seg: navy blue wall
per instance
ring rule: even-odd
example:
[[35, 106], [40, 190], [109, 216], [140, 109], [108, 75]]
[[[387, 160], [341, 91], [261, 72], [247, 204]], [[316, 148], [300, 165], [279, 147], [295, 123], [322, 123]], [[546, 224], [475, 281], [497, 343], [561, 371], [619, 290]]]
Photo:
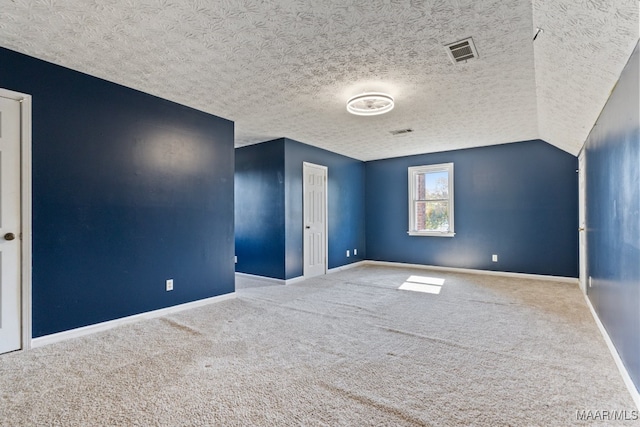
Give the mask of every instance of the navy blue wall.
[[237, 262], [236, 271], [250, 274], [283, 279], [285, 275], [285, 164], [284, 141], [280, 139], [235, 149], [235, 234]]
[[[36, 337], [138, 313], [232, 292], [234, 288], [233, 163], [233, 123], [174, 103], [20, 54], [0, 48], [0, 87], [31, 94], [33, 99], [33, 333]], [[166, 293], [164, 286], [167, 278], [175, 279], [174, 291]]]
[[[542, 141], [537, 140], [510, 144], [373, 161], [366, 163], [366, 229], [367, 259], [376, 260], [464, 268], [574, 277], [578, 275], [577, 204], [577, 158]], [[455, 236], [451, 238], [414, 236], [408, 236], [408, 166], [454, 162], [455, 208]], [[499, 256], [497, 264], [491, 261], [492, 253]]]
[[[285, 138], [286, 200], [286, 279], [303, 275], [303, 161], [328, 166], [328, 268], [335, 268], [365, 259], [365, 217], [364, 213], [365, 199], [365, 169], [364, 162]], [[352, 255], [355, 248], [358, 252], [357, 256]], [[346, 257], [346, 250], [350, 251], [350, 257]]]
[[640, 389], [640, 109], [640, 71], [640, 54], [637, 46], [618, 83], [589, 136], [585, 146], [587, 202], [587, 228], [588, 274], [592, 279], [592, 287], [588, 287], [588, 295], [636, 386]]
[[[364, 163], [347, 157], [285, 138], [236, 149], [236, 252], [238, 256], [236, 271], [281, 279], [290, 279], [303, 275], [303, 204], [302, 181], [303, 161], [328, 166], [328, 267], [333, 268], [363, 260], [365, 255], [364, 192]], [[353, 255], [353, 249], [358, 249], [358, 256]], [[351, 251], [351, 257], [346, 257], [346, 250]]]

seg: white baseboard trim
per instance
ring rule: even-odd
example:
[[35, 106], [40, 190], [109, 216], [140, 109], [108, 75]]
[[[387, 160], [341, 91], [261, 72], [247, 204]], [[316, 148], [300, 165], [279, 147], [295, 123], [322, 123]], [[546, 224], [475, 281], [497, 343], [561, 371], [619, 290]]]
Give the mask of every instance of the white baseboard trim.
[[238, 276], [252, 279], [270, 282], [275, 284], [279, 284], [283, 285], [285, 284], [285, 280], [281, 279], [273, 278], [266, 276], [255, 275], [246, 273], [239, 272], [235, 272], [235, 275]]
[[234, 275], [254, 279], [264, 281], [271, 282], [275, 284], [287, 285], [299, 282], [305, 280], [303, 276], [299, 276], [291, 279], [279, 279], [266, 276], [255, 275], [246, 273], [236, 272]]
[[609, 349], [624, 382], [638, 410], [640, 411], [640, 393], [633, 382], [619, 355], [617, 350], [593, 306], [587, 295], [584, 295], [586, 302], [597, 325]]
[[202, 306], [235, 298], [236, 294], [234, 292], [222, 295], [186, 303], [151, 311], [95, 324], [69, 330], [31, 339], [31, 343], [30, 348], [35, 348], [47, 345], [112, 329], [119, 326], [136, 322], [142, 320], [155, 318]]
[[363, 264], [396, 267], [413, 268], [458, 273], [490, 275], [508, 277], [539, 280], [562, 282], [578, 284], [580, 279], [576, 278], [558, 276], [540, 275], [523, 273], [507, 272], [487, 270], [483, 270], [449, 267], [435, 266], [419, 264], [414, 264], [394, 262], [366, 260], [361, 262]]
[[367, 261], [359, 261], [353, 263], [329, 269], [327, 272], [327, 274], [333, 273], [350, 269], [356, 267], [366, 265]]
[[298, 276], [298, 277], [290, 279], [288, 279], [284, 281], [285, 285], [288, 285], [304, 281], [305, 280], [306, 280], [304, 276]]
[[[370, 265], [375, 265], [405, 268], [413, 268], [457, 273], [478, 274], [539, 280], [561, 282], [575, 284], [579, 284], [579, 279], [568, 277], [509, 272], [448, 267], [395, 262], [368, 260], [364, 260], [326, 270], [328, 275], [329, 274], [361, 266]], [[299, 282], [305, 280], [304, 276], [300, 276], [295, 278], [286, 280], [238, 272], [235, 275], [286, 285]]]

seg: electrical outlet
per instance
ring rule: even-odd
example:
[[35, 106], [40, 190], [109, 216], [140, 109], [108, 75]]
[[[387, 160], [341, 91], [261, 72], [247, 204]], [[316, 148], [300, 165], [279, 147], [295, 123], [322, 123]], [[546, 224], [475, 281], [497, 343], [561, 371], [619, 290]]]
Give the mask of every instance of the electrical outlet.
[[346, 252], [346, 257], [350, 257], [350, 252], [348, 249]]
[[237, 263], [238, 261], [238, 257], [236, 256], [234, 256], [234, 262]]
[[357, 254], [357, 249], [354, 249], [353, 252], [354, 256], [358, 255]]
[[498, 256], [497, 254], [493, 254], [492, 257], [492, 261], [494, 262], [498, 262]]
[[166, 291], [172, 291], [174, 283], [173, 284], [173, 279], [167, 279], [166, 282]]

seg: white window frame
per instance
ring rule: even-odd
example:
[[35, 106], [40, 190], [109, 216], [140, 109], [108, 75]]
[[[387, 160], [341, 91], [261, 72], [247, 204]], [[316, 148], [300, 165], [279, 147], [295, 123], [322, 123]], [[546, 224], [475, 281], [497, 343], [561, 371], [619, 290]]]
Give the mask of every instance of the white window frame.
[[[455, 235], [454, 228], [454, 163], [444, 163], [440, 164], [408, 167], [408, 188], [409, 192], [408, 199], [409, 223], [409, 229], [408, 234], [412, 236], [423, 236], [452, 237]], [[415, 211], [414, 207], [416, 191], [416, 175], [427, 173], [444, 172], [448, 173], [448, 191], [449, 196], [448, 200], [449, 208], [449, 231], [419, 231], [415, 229]]]

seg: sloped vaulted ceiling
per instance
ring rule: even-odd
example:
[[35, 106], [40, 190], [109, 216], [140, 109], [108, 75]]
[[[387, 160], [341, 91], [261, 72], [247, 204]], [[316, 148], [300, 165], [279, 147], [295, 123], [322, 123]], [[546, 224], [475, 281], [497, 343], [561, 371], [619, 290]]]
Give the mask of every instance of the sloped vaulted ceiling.
[[639, 2], [635, 0], [624, 1], [572, 0], [551, 1], [533, 0], [533, 25], [545, 29], [534, 43], [534, 49], [539, 137], [573, 154], [579, 152], [618, 79], [638, 40], [639, 34]]
[[[505, 143], [539, 138], [577, 155], [639, 37], [637, 0], [533, 0], [330, 0], [312, 3], [305, 0], [93, 0], [0, 0], [0, 46], [78, 70], [236, 121], [236, 147], [284, 136], [363, 160]], [[346, 113], [346, 99], [364, 91], [386, 91], [396, 98], [396, 108], [384, 116], [358, 117]], [[443, 45], [472, 36], [480, 57], [455, 65], [449, 60]], [[394, 137], [389, 131], [411, 127], [412, 132]], [[537, 27], [543, 30], [533, 42]]]

